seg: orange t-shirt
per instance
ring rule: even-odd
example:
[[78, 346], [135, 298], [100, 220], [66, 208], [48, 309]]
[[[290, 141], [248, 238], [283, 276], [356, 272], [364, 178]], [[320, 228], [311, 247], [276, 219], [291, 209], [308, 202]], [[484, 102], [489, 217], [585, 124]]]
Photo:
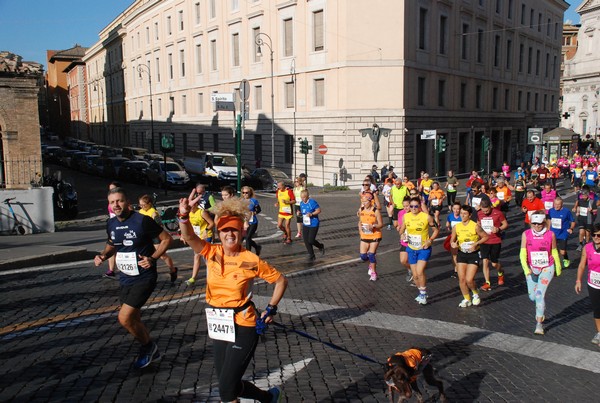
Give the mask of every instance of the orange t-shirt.
[[535, 197], [531, 203], [528, 199], [524, 199], [522, 203], [522, 207], [526, 208], [527, 212], [525, 215], [525, 223], [529, 224], [530, 222], [530, 214], [538, 210], [545, 210], [545, 207], [543, 202], [539, 198]]
[[359, 213], [359, 231], [361, 239], [369, 240], [380, 239], [382, 238], [381, 229], [377, 228], [373, 228], [370, 230], [365, 229], [367, 226], [377, 224], [377, 217], [374, 208], [373, 210], [360, 208]]
[[[445, 195], [444, 191], [442, 189], [438, 189], [436, 190], [432, 189], [429, 194], [429, 202], [431, 206], [441, 206], [441, 201]], [[433, 204], [436, 203], [431, 201], [434, 199], [438, 200], [437, 204]]]
[[[225, 256], [221, 245], [215, 245], [206, 242], [204, 247], [200, 253], [207, 261], [207, 274], [206, 301], [210, 306], [218, 308], [239, 308], [251, 300], [252, 292], [252, 286], [257, 276], [271, 284], [277, 281], [281, 275], [275, 268], [252, 253], [243, 248], [237, 256]], [[241, 326], [252, 327], [256, 325], [257, 313], [251, 304], [248, 308], [235, 314], [234, 321]]]

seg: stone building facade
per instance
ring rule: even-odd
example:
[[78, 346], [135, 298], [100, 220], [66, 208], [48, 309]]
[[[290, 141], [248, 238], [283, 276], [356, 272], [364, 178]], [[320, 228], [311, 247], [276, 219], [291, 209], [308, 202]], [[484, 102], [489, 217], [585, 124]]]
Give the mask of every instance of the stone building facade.
[[[460, 0], [455, 2], [424, 0], [410, 1], [382, 0], [377, 2], [328, 0], [175, 1], [137, 0], [109, 25], [122, 51], [122, 68], [129, 141], [133, 145], [153, 148], [162, 133], [173, 133], [178, 155], [194, 148], [233, 152], [233, 113], [215, 111], [210, 96], [216, 93], [236, 93], [243, 78], [250, 82], [249, 112], [242, 149], [243, 162], [250, 167], [274, 165], [294, 175], [303, 171], [305, 157], [299, 153], [298, 138], [306, 138], [313, 147], [307, 161], [309, 177], [314, 184], [331, 183], [335, 173], [344, 184], [357, 185], [374, 164], [392, 163], [399, 173], [414, 177], [422, 170], [441, 174], [450, 168], [457, 172], [499, 167], [504, 160], [515, 164], [527, 154], [527, 129], [531, 127], [554, 128], [558, 123], [559, 81], [563, 14], [569, 4], [559, 0], [509, 1]], [[435, 141], [420, 139], [426, 130], [436, 130]], [[99, 55], [107, 40], [103, 40], [91, 47]], [[439, 153], [434, 144], [446, 141], [446, 150]], [[483, 144], [488, 141], [493, 145], [488, 153], [482, 153]], [[318, 145], [328, 146], [325, 156], [316, 152]], [[87, 61], [89, 77], [107, 75], [99, 70], [92, 74]], [[256, 35], [264, 40], [259, 56]], [[86, 60], [93, 61], [89, 51]]]

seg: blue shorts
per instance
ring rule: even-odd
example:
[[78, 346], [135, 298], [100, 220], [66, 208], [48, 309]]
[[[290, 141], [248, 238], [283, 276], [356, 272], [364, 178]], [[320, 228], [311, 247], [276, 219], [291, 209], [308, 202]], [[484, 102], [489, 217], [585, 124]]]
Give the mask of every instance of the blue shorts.
[[415, 264], [420, 260], [424, 261], [428, 261], [431, 255], [431, 247], [427, 249], [415, 250], [414, 250], [407, 246], [406, 251], [408, 254], [408, 263], [411, 264]]

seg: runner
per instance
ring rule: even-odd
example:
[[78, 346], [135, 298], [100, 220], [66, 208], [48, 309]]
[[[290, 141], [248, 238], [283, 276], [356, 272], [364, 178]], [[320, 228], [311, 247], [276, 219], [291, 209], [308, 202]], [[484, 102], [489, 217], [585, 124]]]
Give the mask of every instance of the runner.
[[570, 262], [568, 259], [567, 244], [569, 235], [573, 233], [575, 226], [575, 220], [570, 210], [563, 207], [563, 199], [560, 197], [556, 197], [553, 204], [553, 208], [550, 209], [547, 216], [547, 225], [555, 235], [556, 239], [557, 247], [562, 258], [562, 268], [569, 268]]
[[447, 179], [445, 185], [447, 200], [448, 208], [451, 209], [456, 199], [457, 191], [459, 185], [459, 181], [454, 175], [453, 171], [449, 170], [447, 174]]
[[500, 210], [503, 212], [508, 212], [509, 210], [510, 203], [512, 199], [512, 192], [507, 182], [504, 178], [500, 178], [496, 187], [496, 195], [500, 202]]
[[541, 201], [543, 202], [546, 213], [553, 207], [554, 203], [554, 201], [558, 195], [556, 190], [552, 188], [552, 187], [551, 183], [546, 182], [543, 189], [542, 190], [540, 196]]
[[429, 193], [429, 208], [430, 214], [432, 214], [437, 225], [440, 226], [440, 222], [439, 217], [443, 207], [443, 201], [445, 198], [445, 193], [440, 187], [438, 182], [434, 181], [432, 184], [432, 187]]
[[556, 240], [553, 232], [548, 230], [545, 225], [546, 219], [545, 210], [541, 209], [534, 212], [531, 216], [531, 228], [525, 231], [522, 236], [521, 242], [520, 257], [521, 263], [526, 279], [529, 298], [536, 306], [536, 326], [533, 334], [544, 335], [543, 323], [545, 318], [545, 294], [549, 285], [555, 274], [560, 277], [561, 271], [561, 265], [559, 255], [556, 246]]
[[305, 189], [301, 191], [301, 202], [299, 207], [303, 221], [302, 223], [303, 231], [302, 235], [306, 249], [309, 255], [307, 259], [311, 262], [316, 259], [313, 246], [320, 250], [321, 255], [325, 255], [325, 246], [320, 242], [316, 240], [316, 238], [319, 228], [320, 223], [319, 216], [321, 209], [318, 203], [313, 199], [309, 197], [309, 191]]
[[406, 197], [411, 192], [417, 193], [417, 190], [415, 189], [409, 191], [407, 187], [403, 185], [403, 181], [399, 178], [394, 179], [394, 185], [391, 189], [390, 194], [392, 203], [394, 207], [392, 216], [393, 220], [393, 224], [397, 231], [399, 229], [399, 225], [397, 222], [398, 214], [403, 208], [403, 202]]
[[423, 178], [420, 184], [419, 185], [419, 191], [423, 197], [425, 203], [428, 204], [429, 195], [434, 181], [433, 180], [429, 178], [429, 174], [425, 172], [424, 174], [423, 172]]
[[470, 195], [468, 195], [466, 204], [471, 206], [473, 209], [473, 214], [471, 219], [476, 222], [478, 218], [477, 213], [480, 209], [480, 205], [483, 200], [491, 201], [488, 195], [481, 190], [486, 186], [476, 181], [474, 181], [472, 185], [471, 191]]
[[276, 195], [277, 201], [274, 206], [279, 208], [278, 217], [278, 227], [283, 233], [283, 243], [288, 245], [292, 243], [290, 222], [292, 217], [292, 207], [295, 203], [294, 192], [290, 189], [285, 187], [284, 181], [279, 181], [277, 184], [277, 188]]
[[583, 179], [583, 173], [584, 171], [581, 165], [581, 162], [577, 162], [576, 161], [575, 166], [573, 169], [573, 174], [571, 180], [572, 185], [576, 193], [577, 192], [579, 191], [583, 183], [582, 181]]
[[[407, 253], [408, 251], [408, 261], [411, 267], [413, 278], [419, 290], [419, 294], [415, 299], [418, 303], [423, 305], [427, 304], [427, 294], [425, 270], [432, 251], [431, 247], [435, 239], [439, 233], [439, 228], [435, 223], [434, 218], [421, 210], [421, 200], [416, 197], [410, 199], [409, 207], [410, 212], [404, 215], [402, 225], [399, 230], [400, 235], [408, 242]], [[429, 232], [429, 227], [433, 228], [431, 236]]]
[[[160, 215], [153, 205], [153, 200], [151, 196], [145, 194], [139, 198], [138, 203], [140, 207], [139, 213], [148, 216], [162, 226], [162, 221]], [[165, 251], [160, 257], [163, 262], [169, 267], [170, 273], [170, 278], [171, 284], [175, 282], [177, 278], [178, 268], [174, 264], [173, 260]], [[156, 249], [160, 243], [160, 239], [154, 239], [154, 245]]]
[[450, 243], [451, 239], [452, 232], [452, 228], [462, 221], [460, 216], [461, 206], [460, 202], [455, 202], [452, 206], [447, 218], [446, 227], [447, 231], [450, 233], [447, 237], [446, 241], [448, 246], [447, 249], [451, 254], [453, 263], [454, 271], [452, 277], [456, 278], [458, 277], [457, 270], [457, 256], [458, 248], [452, 248]]
[[[411, 283], [413, 280], [412, 272], [410, 266], [408, 262], [408, 257], [407, 248], [408, 244], [401, 236], [399, 242], [400, 246], [400, 250], [399, 255], [401, 265], [407, 269], [406, 280], [407, 283]], [[403, 201], [403, 209], [398, 212], [397, 220], [398, 224], [398, 228], [397, 229], [401, 227], [403, 223], [403, 218], [405, 214], [409, 212], [410, 197], [406, 196]]]
[[544, 204], [540, 199], [535, 196], [534, 190], [528, 189], [526, 195], [526, 199], [522, 203], [522, 212], [525, 213], [524, 221], [526, 229], [529, 227], [530, 221], [530, 217], [535, 211], [540, 210], [544, 210]]
[[508, 227], [508, 223], [503, 213], [497, 209], [493, 209], [488, 201], [483, 200], [480, 205], [481, 209], [478, 213], [478, 222], [480, 226], [487, 235], [486, 239], [480, 247], [480, 255], [483, 260], [483, 265], [482, 265], [485, 282], [479, 289], [486, 291], [491, 290], [490, 273], [490, 261], [493, 268], [497, 270], [498, 276], [498, 286], [504, 285], [504, 272], [500, 263], [499, 258], [501, 250], [502, 234]]
[[302, 225], [303, 219], [300, 210], [301, 192], [306, 189], [302, 181], [297, 177], [294, 182], [293, 192], [295, 197], [294, 212], [296, 217], [296, 221], [297, 233], [294, 238], [298, 238], [302, 237]]
[[[207, 242], [212, 243], [214, 232], [214, 221], [212, 216], [207, 209], [201, 207], [204, 205], [201, 199], [197, 198], [192, 199], [188, 199], [191, 210], [189, 214], [190, 218], [189, 219], [193, 229], [196, 235]], [[194, 286], [200, 269], [203, 258], [199, 253], [194, 253], [193, 259], [192, 276], [186, 281], [186, 285], [190, 286]], [[185, 239], [181, 238], [181, 242], [185, 243]]]
[[575, 293], [580, 294], [582, 287], [582, 281], [586, 264], [588, 268], [587, 287], [597, 332], [591, 341], [592, 343], [600, 346], [600, 222], [593, 225], [592, 238], [592, 242], [586, 245], [582, 252], [581, 259], [577, 273], [577, 279], [575, 283]]
[[[116, 256], [114, 255], [108, 259], [108, 269], [103, 276], [110, 279], [117, 280], [116, 275], [114, 270], [115, 268], [115, 260]], [[114, 181], [109, 184], [109, 191], [113, 189], [122, 187], [121, 183], [117, 181]], [[109, 202], [107, 209], [108, 211], [109, 219], [116, 216]]]
[[[161, 359], [157, 344], [153, 342], [147, 329], [141, 320], [141, 309], [155, 289], [157, 278], [156, 261], [168, 248], [172, 240], [171, 236], [151, 218], [138, 213], [131, 210], [125, 190], [121, 188], [116, 188], [109, 191], [108, 201], [116, 215], [107, 222], [107, 231], [108, 239], [103, 251], [94, 257], [94, 264], [98, 267], [111, 256], [116, 255], [116, 266], [120, 272], [120, 295], [121, 307], [118, 314], [119, 323], [141, 344], [140, 351], [134, 363], [134, 367], [138, 369], [145, 368], [152, 362]], [[154, 238], [160, 238], [160, 243], [156, 249], [153, 242]]]
[[525, 172], [524, 172], [522, 167], [518, 167], [514, 179], [513, 185], [515, 192], [515, 201], [516, 205], [520, 208], [525, 197], [526, 191], [526, 181], [527, 181]]
[[585, 188], [577, 195], [577, 199], [572, 211], [575, 213], [578, 227], [579, 241], [579, 245], [576, 251], [582, 251], [584, 244], [589, 242], [590, 238], [590, 234], [597, 210], [597, 204], [587, 188]]
[[[216, 206], [216, 214], [219, 218], [217, 225], [221, 245], [214, 245], [202, 240], [196, 236], [189, 222], [190, 205], [187, 198], [181, 198], [179, 206], [179, 219], [182, 236], [195, 252], [200, 254], [207, 260], [206, 311], [208, 335], [213, 341], [214, 364], [219, 385], [220, 400], [224, 402], [233, 402], [240, 398], [253, 399], [262, 402], [279, 402], [281, 391], [277, 387], [264, 391], [248, 381], [242, 380], [245, 371], [254, 354], [258, 342], [257, 319], [262, 323], [269, 324], [277, 311], [277, 305], [282, 298], [287, 287], [287, 278], [273, 267], [242, 246], [242, 236], [243, 224], [248, 212], [247, 203], [238, 198], [228, 199]], [[252, 287], [255, 278], [260, 278], [275, 286], [269, 303], [263, 313], [259, 315], [252, 301]]]
[[255, 198], [254, 189], [248, 185], [241, 188], [242, 197], [249, 202], [250, 217], [247, 219], [246, 224], [245, 247], [250, 252], [254, 246], [256, 255], [260, 257], [262, 246], [257, 244], [253, 239], [258, 227], [258, 220], [257, 216], [261, 211], [261, 207], [259, 201]]
[[368, 273], [370, 277], [370, 281], [376, 281], [378, 277], [376, 270], [376, 253], [380, 242], [382, 238], [381, 229], [383, 225], [382, 217], [380, 211], [375, 205], [372, 194], [368, 192], [364, 192], [361, 197], [361, 206], [357, 213], [359, 219], [358, 224], [358, 228], [360, 236], [360, 245], [359, 247], [360, 257], [363, 262], [369, 262]]
[[391, 230], [394, 225], [394, 205], [391, 198], [391, 190], [393, 186], [393, 180], [389, 178], [385, 178], [385, 182], [382, 189], [382, 193], [384, 197], [384, 203], [389, 220], [389, 222], [387, 226], [387, 230]]
[[[462, 205], [460, 212], [461, 222], [453, 227], [451, 238], [451, 246], [458, 249], [457, 258], [457, 266], [460, 289], [464, 299], [459, 303], [458, 307], [463, 308], [473, 305], [477, 306], [481, 302], [474, 279], [476, 273], [479, 265], [480, 259], [479, 249], [481, 244], [488, 240], [488, 235], [482, 230], [479, 224], [474, 222], [470, 219], [473, 212], [473, 208], [467, 205]], [[473, 294], [473, 300], [471, 300], [470, 290]]]

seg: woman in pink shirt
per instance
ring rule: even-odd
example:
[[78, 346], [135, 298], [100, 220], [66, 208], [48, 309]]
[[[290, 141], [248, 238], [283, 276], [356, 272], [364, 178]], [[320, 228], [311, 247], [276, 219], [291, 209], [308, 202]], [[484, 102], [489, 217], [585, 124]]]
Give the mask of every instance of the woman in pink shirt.
[[587, 287], [592, 307], [597, 332], [591, 342], [600, 346], [600, 223], [595, 223], [592, 229], [592, 242], [586, 244], [582, 251], [581, 258], [577, 273], [577, 279], [575, 283], [575, 290], [578, 295], [582, 289], [582, 280], [586, 265], [588, 266]]

